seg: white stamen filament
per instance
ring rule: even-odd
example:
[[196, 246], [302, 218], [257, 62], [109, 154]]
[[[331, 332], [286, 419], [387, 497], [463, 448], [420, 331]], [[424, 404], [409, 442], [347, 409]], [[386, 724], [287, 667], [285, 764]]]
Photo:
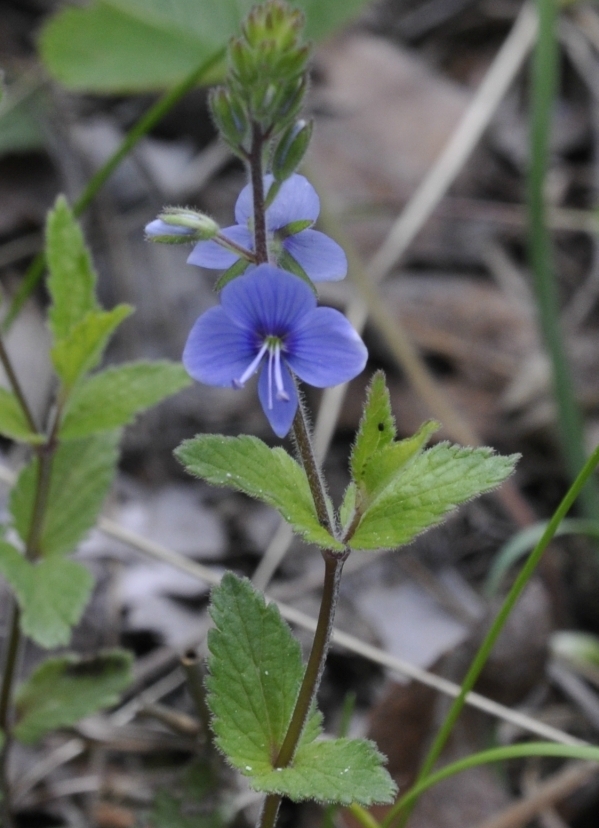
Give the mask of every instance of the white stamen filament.
[[274, 356], [274, 367], [275, 383], [277, 388], [277, 392], [276, 396], [278, 400], [287, 401], [289, 400], [289, 396], [284, 388], [281, 367], [281, 356], [280, 358], [281, 347], [280, 342], [276, 344]]
[[268, 349], [268, 341], [265, 341], [255, 357], [239, 379], [233, 379], [233, 385], [239, 388], [243, 387], [245, 383], [256, 371], [264, 355]]

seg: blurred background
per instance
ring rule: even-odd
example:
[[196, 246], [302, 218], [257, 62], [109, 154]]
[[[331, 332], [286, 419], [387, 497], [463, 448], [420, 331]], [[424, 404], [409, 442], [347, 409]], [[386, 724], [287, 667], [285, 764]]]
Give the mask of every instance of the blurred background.
[[[394, 670], [347, 649], [333, 649], [320, 695], [329, 730], [337, 731], [344, 707], [352, 703], [351, 732], [371, 735], [390, 758], [389, 770], [405, 789], [447, 703], [441, 695], [407, 679], [400, 660], [458, 681], [539, 522], [549, 518], [571, 482], [567, 454], [560, 440], [556, 398], [528, 258], [531, 78], [537, 19], [521, 0], [322, 0], [303, 3], [315, 47], [307, 114], [315, 120], [314, 138], [303, 173], [317, 186], [323, 207], [319, 226], [343, 244], [351, 261], [350, 279], [322, 287], [321, 298], [364, 326], [370, 365], [344, 394], [307, 390], [332, 495], [337, 505], [348, 480], [347, 461], [368, 380], [377, 367], [386, 371], [400, 438], [412, 434], [427, 417], [442, 421], [441, 439], [523, 453], [516, 476], [499, 494], [481, 498], [399, 553], [353, 555], [347, 566], [336, 627], [396, 659]], [[91, 180], [155, 103], [225, 44], [239, 20], [238, 4], [211, 0], [106, 0], [71, 4], [45, 0], [4, 0], [0, 5], [0, 62], [5, 74], [5, 95], [0, 107], [0, 276], [4, 310], [19, 294], [43, 241], [45, 214], [60, 191], [75, 204]], [[81, 653], [120, 642], [136, 653], [136, 683], [125, 707], [23, 757], [20, 825], [180, 828], [204, 823], [186, 815], [197, 793], [178, 786], [195, 747], [139, 711], [164, 701], [182, 712], [191, 709], [177, 664], [181, 651], [204, 646], [208, 584], [97, 530], [78, 553], [98, 577], [95, 596], [73, 643]], [[215, 136], [204, 83], [187, 92], [138, 141], [80, 215], [97, 269], [104, 306], [128, 301], [138, 309], [112, 343], [108, 359], [116, 363], [145, 356], [178, 359], [195, 318], [215, 301], [214, 274], [186, 264], [187, 248], [146, 244], [143, 228], [165, 204], [196, 206], [227, 226], [246, 174]], [[120, 475], [105, 514], [124, 528], [221, 573], [225, 567], [254, 578], [269, 594], [314, 616], [322, 568], [318, 552], [287, 536], [272, 511], [246, 498], [187, 479], [171, 454], [181, 440], [199, 432], [250, 433], [274, 442], [251, 382], [241, 391], [195, 385], [146, 415], [126, 431]], [[569, 3], [558, 20], [559, 83], [551, 120], [549, 166], [544, 186], [563, 341], [588, 451], [599, 442], [599, 12], [594, 3]], [[581, 738], [596, 742], [599, 725], [599, 642], [563, 633], [599, 634], [599, 513], [587, 504], [564, 535], [556, 539], [514, 613], [479, 685], [480, 692]], [[528, 760], [510, 765], [507, 773], [478, 768], [425, 795], [409, 823], [414, 828], [597, 828], [599, 779], [589, 771], [563, 792], [558, 764]], [[6, 340], [34, 410], [45, 411], [52, 389], [43, 312], [48, 298], [40, 281], [21, 309]], [[472, 710], [463, 716], [446, 758], [522, 738], [522, 730]], [[251, 825], [257, 800], [232, 783], [232, 820]], [[281, 825], [321, 825], [319, 809], [285, 806]], [[510, 810], [516, 800], [538, 797], [539, 806], [519, 821]], [[5, 440], [3, 465], [16, 468], [24, 458]], [[558, 792], [547, 800], [537, 795], [547, 776]], [[336, 813], [329, 824], [352, 824], [349, 816]], [[80, 753], [63, 748], [76, 739]], [[62, 748], [63, 760], [46, 761]]]

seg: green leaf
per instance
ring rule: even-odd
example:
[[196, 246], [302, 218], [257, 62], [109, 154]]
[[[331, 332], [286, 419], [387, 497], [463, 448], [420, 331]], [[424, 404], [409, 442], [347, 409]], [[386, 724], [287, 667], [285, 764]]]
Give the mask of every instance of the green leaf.
[[11, 439], [32, 444], [43, 442], [45, 438], [41, 435], [31, 431], [29, 424], [15, 395], [6, 389], [0, 387], [0, 434]]
[[[119, 430], [80, 440], [64, 443], [59, 446], [52, 460], [52, 475], [45, 518], [42, 529], [39, 552], [43, 555], [65, 554], [72, 551], [85, 534], [94, 526], [113, 478], [118, 457]], [[10, 497], [10, 509], [16, 529], [26, 544], [28, 536], [35, 496], [39, 460], [35, 458], [21, 473]]]
[[466, 448], [441, 442], [429, 450], [418, 455], [381, 491], [364, 514], [355, 533], [350, 541], [351, 547], [357, 549], [393, 548], [409, 542], [421, 532], [440, 522], [456, 506], [499, 486], [513, 471], [519, 455], [505, 456], [496, 455], [490, 448]]
[[[82, 8], [65, 8], [51, 18], [42, 31], [40, 45], [42, 58], [51, 75], [70, 89], [114, 93], [155, 90], [171, 87], [192, 72], [194, 68], [226, 46], [230, 37], [238, 33], [240, 22], [254, 4], [256, 0], [221, 0], [217, 3], [180, 0], [100, 0]], [[328, 35], [362, 8], [367, 0], [298, 0], [293, 5], [303, 8], [306, 14], [306, 38], [320, 39]], [[222, 77], [223, 66], [218, 73], [213, 72], [202, 82], [212, 82]]]
[[146, 362], [140, 361], [107, 369], [83, 381], [73, 393], [59, 433], [60, 438], [70, 440], [91, 434], [112, 429], [132, 422], [136, 414], [191, 384], [190, 378], [180, 363], [162, 361]]
[[98, 364], [111, 336], [120, 323], [134, 311], [131, 306], [122, 304], [107, 312], [101, 311], [92, 311], [88, 313], [78, 322], [74, 326], [68, 335], [58, 341], [51, 350], [52, 361], [58, 375], [67, 389], [71, 388], [79, 378], [90, 371]]
[[[213, 715], [212, 727], [216, 736], [216, 743], [233, 766], [246, 776], [254, 777], [258, 774], [268, 774], [272, 769], [272, 761], [282, 744], [291, 716], [304, 672], [300, 647], [274, 604], [268, 605], [247, 580], [226, 572], [219, 586], [213, 589], [210, 614], [216, 627], [209, 632], [208, 643], [210, 653], [207, 701]], [[320, 716], [313, 714], [302, 738], [302, 744], [313, 741], [320, 731]]]
[[231, 438], [218, 435], [198, 435], [193, 439], [184, 441], [174, 454], [190, 473], [216, 486], [227, 486], [243, 492], [277, 509], [294, 530], [308, 541], [325, 548], [340, 550], [345, 548], [319, 524], [305, 471], [286, 451], [279, 447], [272, 449], [255, 437], [245, 436]]
[[0, 154], [29, 152], [44, 147], [44, 137], [40, 122], [45, 102], [44, 97], [37, 88], [24, 89], [20, 94], [12, 88], [9, 94], [5, 95], [0, 104]]
[[21, 630], [43, 648], [51, 648], [68, 644], [71, 636], [71, 628], [80, 620], [93, 588], [93, 579], [89, 571], [78, 563], [59, 557], [48, 558], [36, 563], [31, 563], [16, 549], [4, 541], [0, 541], [0, 571], [14, 590], [21, 612]]
[[59, 196], [48, 216], [46, 232], [46, 252], [49, 270], [48, 287], [52, 300], [49, 312], [49, 323], [55, 342], [66, 337], [88, 312], [98, 310], [95, 293], [96, 277], [89, 254], [85, 246], [82, 232], [64, 196]]
[[350, 465], [352, 479], [358, 484], [362, 481], [371, 456], [376, 451], [393, 442], [396, 436], [395, 422], [391, 409], [390, 397], [385, 381], [385, 374], [381, 371], [377, 371], [374, 375], [368, 390], [364, 410], [351, 454]]
[[17, 721], [14, 731], [15, 737], [25, 744], [32, 744], [48, 732], [58, 728], [71, 726], [84, 717], [117, 703], [122, 692], [132, 681], [132, 656], [121, 648], [103, 652], [92, 658], [83, 658], [70, 654], [46, 660], [18, 690], [16, 697]]
[[284, 795], [295, 801], [314, 800], [320, 803], [334, 803], [344, 805], [355, 803], [367, 806], [376, 803], [391, 803], [398, 789], [383, 765], [385, 759], [372, 742], [360, 739], [342, 739], [316, 741], [301, 746], [294, 759], [292, 766], [259, 775], [252, 780], [252, 786], [259, 791]]

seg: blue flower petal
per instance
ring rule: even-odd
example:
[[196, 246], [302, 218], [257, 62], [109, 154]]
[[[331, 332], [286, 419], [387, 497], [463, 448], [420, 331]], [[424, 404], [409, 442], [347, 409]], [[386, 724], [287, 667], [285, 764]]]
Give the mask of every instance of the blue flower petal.
[[347, 381], [358, 375], [365, 366], [368, 354], [363, 342], [346, 318], [336, 310], [329, 308], [316, 308], [288, 338], [285, 358], [291, 369], [300, 379], [316, 387], [330, 387]]
[[221, 293], [221, 304], [227, 314], [236, 324], [261, 336], [273, 335], [283, 337], [299, 325], [305, 315], [313, 311], [316, 306], [316, 299], [312, 290], [303, 280], [287, 272], [267, 264], [262, 264], [240, 278], [235, 279], [224, 287]]
[[269, 391], [268, 360], [265, 360], [258, 382], [258, 391], [260, 402], [272, 428], [277, 436], [281, 438], [286, 436], [291, 428], [298, 405], [298, 398], [295, 384], [284, 362], [281, 367], [284, 388], [289, 397], [288, 400], [277, 400], [274, 388], [272, 394], [272, 408], [269, 407]]
[[283, 245], [286, 250], [298, 263], [314, 282], [325, 281], [335, 281], [343, 279], [347, 273], [347, 258], [342, 248], [332, 239], [321, 232], [310, 229], [306, 229], [297, 234], [288, 237], [283, 241]]
[[[240, 257], [237, 253], [228, 250], [213, 240], [209, 240], [197, 243], [188, 258], [186, 263], [211, 269], [226, 269], [233, 265]], [[219, 232], [225, 237], [247, 249], [252, 251], [253, 239], [251, 234], [246, 226], [234, 225], [223, 229]]]
[[189, 235], [193, 235], [194, 230], [191, 228], [168, 224], [160, 219], [156, 219], [145, 226], [145, 233], [147, 237], [151, 238], [168, 235], [179, 235], [184, 236]]
[[210, 385], [230, 387], [235, 380], [239, 379], [258, 352], [255, 339], [249, 331], [240, 329], [227, 315], [221, 306], [217, 306], [210, 309], [197, 319], [191, 331], [183, 352], [183, 363], [187, 371], [194, 379]]
[[[268, 231], [272, 232], [292, 222], [303, 220], [316, 221], [320, 210], [320, 202], [315, 190], [304, 176], [294, 174], [283, 183], [273, 203], [266, 211], [266, 220]], [[253, 198], [251, 185], [247, 185], [242, 190], [237, 200], [235, 208], [235, 218], [239, 225], [249, 226], [253, 221]], [[274, 178], [270, 173], [264, 177], [264, 191], [266, 196]]]

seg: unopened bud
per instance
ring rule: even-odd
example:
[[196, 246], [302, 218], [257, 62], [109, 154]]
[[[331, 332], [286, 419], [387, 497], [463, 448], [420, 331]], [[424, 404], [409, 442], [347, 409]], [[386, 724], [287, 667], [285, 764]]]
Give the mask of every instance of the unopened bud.
[[224, 139], [235, 152], [243, 146], [244, 140], [248, 137], [250, 130], [249, 121], [242, 105], [223, 87], [213, 90], [210, 96], [210, 106], [217, 127]]
[[219, 225], [205, 214], [180, 208], [168, 208], [145, 227], [146, 238], [151, 241], [160, 243], [177, 244], [208, 240], [217, 235], [220, 230]]
[[303, 159], [310, 142], [314, 122], [301, 119], [290, 126], [280, 140], [275, 150], [272, 162], [272, 173], [277, 181], [284, 181], [293, 174]]

